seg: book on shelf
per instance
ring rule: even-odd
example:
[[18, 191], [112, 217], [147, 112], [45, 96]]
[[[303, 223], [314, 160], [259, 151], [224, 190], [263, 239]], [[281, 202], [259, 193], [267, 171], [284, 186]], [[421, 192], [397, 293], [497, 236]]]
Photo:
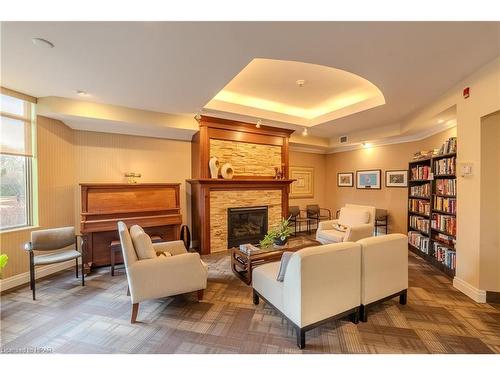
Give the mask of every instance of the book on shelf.
[[456, 214], [456, 198], [452, 198], [440, 197], [438, 196], [434, 198], [433, 207], [434, 210], [442, 211], [451, 214]]
[[445, 265], [447, 267], [453, 270], [456, 268], [456, 251], [448, 248], [439, 244], [440, 243], [433, 243], [433, 250], [435, 259]]
[[437, 179], [435, 183], [436, 193], [436, 194], [441, 195], [455, 196], [456, 194], [456, 179]]
[[432, 240], [450, 248], [453, 249], [456, 242], [455, 237], [441, 233], [434, 233], [432, 237]]
[[430, 197], [430, 190], [431, 192], [430, 186], [430, 182], [425, 184], [413, 186], [410, 187], [410, 195], [413, 196], [423, 197], [427, 198]]
[[431, 220], [431, 226], [432, 228], [448, 234], [454, 236], [456, 235], [456, 217], [443, 214], [433, 213]]
[[428, 180], [430, 176], [431, 170], [430, 166], [424, 165], [419, 165], [411, 168], [410, 173], [411, 176], [411, 180]]
[[429, 243], [430, 239], [424, 235], [419, 232], [413, 231], [409, 231], [408, 234], [408, 240], [409, 244], [423, 252], [427, 254], [429, 253]]
[[419, 216], [410, 215], [409, 219], [409, 223], [410, 227], [414, 229], [419, 230], [428, 234], [429, 232], [430, 224], [430, 220]]
[[437, 160], [434, 160], [434, 175], [454, 175], [456, 172], [456, 159], [455, 157], [451, 157], [449, 158], [445, 158]]
[[426, 200], [418, 199], [409, 199], [408, 204], [409, 211], [426, 215], [430, 215], [430, 202]]
[[455, 137], [451, 137], [446, 141], [444, 142], [439, 150], [438, 155], [443, 155], [452, 153], [456, 153], [457, 149], [457, 138]]

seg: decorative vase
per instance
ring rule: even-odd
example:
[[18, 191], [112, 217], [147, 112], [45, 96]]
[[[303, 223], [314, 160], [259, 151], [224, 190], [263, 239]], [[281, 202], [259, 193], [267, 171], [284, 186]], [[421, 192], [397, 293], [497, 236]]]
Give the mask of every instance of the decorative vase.
[[216, 179], [218, 178], [219, 163], [217, 157], [212, 157], [209, 161], [209, 166], [211, 177], [211, 178]]
[[234, 171], [230, 163], [227, 163], [222, 166], [221, 171], [222, 177], [225, 179], [232, 179], [234, 174]]
[[286, 238], [283, 240], [282, 241], [281, 237], [278, 237], [273, 240], [275, 245], [279, 246], [283, 246], [287, 244], [288, 238]]

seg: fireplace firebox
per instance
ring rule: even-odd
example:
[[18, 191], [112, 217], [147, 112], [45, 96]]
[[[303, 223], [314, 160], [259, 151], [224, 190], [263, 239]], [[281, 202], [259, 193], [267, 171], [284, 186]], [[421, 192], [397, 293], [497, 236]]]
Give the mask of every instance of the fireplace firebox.
[[268, 229], [268, 206], [259, 206], [256, 207], [228, 208], [228, 226], [227, 224], [228, 232], [228, 248], [232, 248], [241, 244], [250, 243], [254, 244], [263, 239]]

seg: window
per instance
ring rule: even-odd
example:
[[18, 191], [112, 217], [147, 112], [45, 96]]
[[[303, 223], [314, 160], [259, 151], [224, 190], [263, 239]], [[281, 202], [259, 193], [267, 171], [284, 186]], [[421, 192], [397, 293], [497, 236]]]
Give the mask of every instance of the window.
[[33, 103], [12, 96], [1, 94], [0, 107], [1, 112], [0, 127], [0, 230], [5, 230], [33, 225], [33, 215], [32, 205], [33, 201], [32, 174], [32, 137], [35, 117]]

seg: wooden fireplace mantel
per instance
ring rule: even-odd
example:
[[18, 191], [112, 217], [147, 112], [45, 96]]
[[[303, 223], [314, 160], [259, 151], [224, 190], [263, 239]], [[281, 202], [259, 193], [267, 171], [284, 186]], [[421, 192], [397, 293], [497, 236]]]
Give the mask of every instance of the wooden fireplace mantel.
[[185, 181], [192, 185], [197, 184], [207, 186], [212, 186], [216, 188], [230, 188], [228, 187], [234, 188], [243, 187], [248, 189], [251, 188], [263, 188], [281, 186], [287, 186], [291, 184], [295, 180], [291, 179], [277, 179], [255, 178], [256, 179], [248, 178], [224, 179], [219, 178], [217, 179], [206, 178], [204, 179], [190, 179]]

